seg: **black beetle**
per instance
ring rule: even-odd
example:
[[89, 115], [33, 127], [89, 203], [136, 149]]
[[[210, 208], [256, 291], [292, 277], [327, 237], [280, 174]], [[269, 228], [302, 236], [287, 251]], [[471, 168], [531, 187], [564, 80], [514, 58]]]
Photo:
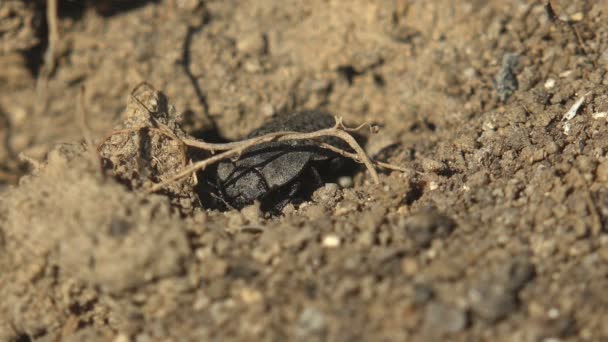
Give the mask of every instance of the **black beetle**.
[[[310, 194], [315, 189], [323, 184], [322, 172], [325, 176], [330, 176], [344, 164], [345, 158], [333, 152], [322, 148], [308, 140], [273, 142], [264, 143], [255, 146], [243, 153], [238, 160], [234, 161], [227, 160], [219, 163], [217, 169], [217, 181], [223, 199], [235, 208], [240, 208], [253, 203], [256, 199], [261, 202], [263, 211], [280, 211], [286, 204], [295, 199], [298, 193]], [[335, 123], [334, 117], [326, 113], [317, 111], [301, 111], [281, 115], [263, 125], [246, 136], [251, 138], [278, 131], [312, 132], [318, 130], [332, 127]], [[344, 149], [346, 144], [334, 137], [324, 137], [319, 140]]]

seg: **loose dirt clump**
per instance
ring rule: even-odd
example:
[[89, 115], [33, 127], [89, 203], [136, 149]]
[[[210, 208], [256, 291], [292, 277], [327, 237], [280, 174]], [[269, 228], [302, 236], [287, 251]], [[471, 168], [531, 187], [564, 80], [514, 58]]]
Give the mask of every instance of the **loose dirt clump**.
[[2, 252], [3, 284], [0, 290], [3, 300], [1, 309], [5, 330], [10, 326], [14, 333], [0, 329], [4, 340], [14, 339], [21, 333], [34, 338], [47, 334], [51, 331], [62, 334], [62, 329], [70, 329], [70, 321], [91, 322], [107, 319], [98, 303], [100, 291], [109, 295], [116, 294], [183, 273], [185, 268], [185, 257], [189, 251], [185, 227], [176, 225], [168, 202], [160, 197], [132, 193], [122, 186], [102, 176], [83, 148], [77, 145], [62, 145], [49, 152], [46, 163], [35, 171], [35, 175], [22, 177], [19, 188], [5, 193], [2, 201], [3, 235]]
[[[147, 84], [142, 84], [134, 89], [124, 112], [122, 125], [118, 127], [106, 138], [101, 143], [98, 148], [103, 168], [111, 170], [110, 173], [133, 190], [140, 190], [148, 188], [155, 184], [164, 182], [189, 163], [185, 145], [179, 139], [186, 135], [176, 121], [180, 119], [176, 110], [164, 95]], [[183, 182], [172, 182], [163, 187], [163, 192], [170, 197], [175, 205], [186, 211], [191, 211], [194, 206], [199, 205], [194, 189], [196, 178], [195, 174]], [[160, 129], [159, 124], [164, 128]]]

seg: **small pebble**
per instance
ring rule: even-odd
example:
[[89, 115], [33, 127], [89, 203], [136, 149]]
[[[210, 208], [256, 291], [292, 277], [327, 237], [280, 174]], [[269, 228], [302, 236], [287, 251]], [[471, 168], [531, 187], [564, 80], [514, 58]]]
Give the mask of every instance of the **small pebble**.
[[118, 335], [117, 335], [113, 341], [114, 342], [130, 342], [130, 339], [126, 334], [122, 333]]
[[328, 215], [326, 211], [323, 206], [315, 204], [313, 205], [309, 205], [305, 208], [306, 210], [306, 214], [309, 218], [311, 220], [315, 220], [324, 218]]
[[322, 246], [328, 248], [335, 248], [340, 246], [341, 242], [339, 237], [335, 235], [331, 234], [333, 235], [328, 235], [323, 238], [322, 242]]
[[339, 188], [338, 184], [332, 183], [326, 183], [323, 187], [319, 189], [314, 192], [312, 197], [315, 202], [322, 203], [330, 203], [334, 200], [338, 193]]
[[340, 187], [344, 189], [348, 188], [352, 188], [354, 184], [352, 177], [348, 176], [342, 176], [338, 178], [338, 184]]
[[264, 53], [266, 46], [264, 36], [256, 32], [240, 37], [236, 44], [237, 48], [240, 52], [253, 55], [260, 54]]
[[186, 10], [191, 11], [195, 10], [200, 4], [199, 0], [178, 0], [176, 3], [177, 7], [182, 10]]
[[412, 276], [416, 274], [419, 270], [418, 262], [417, 262], [415, 258], [404, 258], [401, 264], [401, 268], [404, 273], [409, 276]]
[[263, 116], [269, 118], [273, 116], [276, 112], [275, 108], [274, 107], [271, 103], [265, 103], [260, 106], [260, 112], [262, 115]]
[[467, 316], [465, 311], [454, 306], [437, 302], [432, 302], [426, 307], [424, 322], [424, 330], [433, 335], [440, 336], [461, 331], [467, 326]]
[[605, 160], [597, 166], [596, 171], [597, 182], [598, 181], [604, 183], [608, 182], [608, 160]]
[[442, 162], [434, 160], [427, 158], [422, 158], [421, 161], [421, 165], [425, 172], [439, 173], [446, 170], [446, 165]]
[[198, 311], [199, 311], [207, 307], [210, 303], [210, 302], [209, 298], [203, 295], [199, 295], [192, 305], [193, 310]]
[[240, 294], [241, 299], [247, 304], [251, 304], [256, 303], [262, 301], [263, 297], [261, 292], [252, 288], [248, 288], [246, 287], [241, 290], [239, 294]]
[[599, 251], [598, 253], [601, 258], [603, 261], [604, 262], [608, 263], [608, 246], [602, 246]]
[[518, 89], [518, 82], [515, 73], [515, 67], [517, 66], [519, 59], [519, 55], [514, 53], [506, 53], [503, 57], [500, 70], [499, 71], [495, 78], [495, 87], [501, 101], [504, 102]]
[[315, 308], [307, 307], [302, 312], [297, 320], [295, 332], [298, 339], [310, 341], [324, 340], [324, 338], [327, 333], [327, 322], [324, 313]]
[[480, 317], [491, 322], [497, 321], [507, 316], [517, 309], [517, 305], [516, 298], [513, 293], [500, 286], [493, 286], [490, 284], [484, 284], [482, 287], [471, 289], [468, 296], [471, 307], [474, 313]]
[[552, 308], [548, 310], [547, 315], [550, 319], [554, 319], [558, 318], [560, 314], [559, 310], [555, 308]]
[[581, 12], [577, 12], [570, 16], [570, 21], [577, 22], [582, 21], [584, 18], [584, 14]]
[[474, 68], [470, 67], [468, 68], [467, 68], [463, 71], [463, 75], [467, 78], [470, 79], [474, 79], [479, 76], [478, 75], [477, 71]]
[[241, 211], [241, 213], [246, 220], [250, 223], [259, 223], [262, 216], [262, 212], [260, 208], [260, 204], [257, 200], [254, 204], [244, 207]]
[[550, 89], [554, 87], [556, 83], [555, 79], [551, 78], [548, 78], [544, 84], [545, 89]]

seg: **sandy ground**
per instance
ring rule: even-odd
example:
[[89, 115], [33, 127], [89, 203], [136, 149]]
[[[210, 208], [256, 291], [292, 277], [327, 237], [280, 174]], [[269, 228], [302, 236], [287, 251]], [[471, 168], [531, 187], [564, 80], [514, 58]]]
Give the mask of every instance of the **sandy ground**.
[[[48, 32], [43, 2], [0, 1], [0, 330], [0, 341], [363, 341], [608, 341], [608, 108], [608, 3], [604, 1], [553, 1], [554, 18], [541, 1], [208, 0], [133, 1], [127, 7], [119, 1], [77, 2], [59, 1], [59, 40], [54, 44], [55, 68], [43, 68]], [[302, 109], [323, 109], [353, 123], [375, 122], [382, 130], [368, 139], [368, 152], [390, 145], [378, 157], [416, 172], [380, 172], [381, 184], [374, 184], [363, 167], [343, 187], [327, 183], [301, 205], [288, 205], [279, 216], [268, 217], [254, 208], [218, 211], [196, 190], [212, 176], [206, 172], [151, 195], [142, 190], [160, 172], [170, 171], [200, 157], [200, 152], [186, 151], [172, 138], [148, 132], [148, 150], [158, 154], [153, 161], [138, 154], [136, 132], [110, 135], [113, 130], [134, 127], [153, 114], [177, 135], [189, 134], [206, 140], [240, 138], [276, 114]], [[160, 92], [144, 91], [136, 102], [130, 91], [145, 80]], [[103, 143], [98, 151], [83, 142]]]

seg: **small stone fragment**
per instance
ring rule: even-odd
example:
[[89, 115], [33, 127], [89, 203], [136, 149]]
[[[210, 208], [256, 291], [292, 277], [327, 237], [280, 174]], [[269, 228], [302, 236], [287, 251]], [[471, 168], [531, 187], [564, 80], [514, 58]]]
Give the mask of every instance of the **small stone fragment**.
[[608, 160], [601, 162], [597, 167], [596, 171], [597, 181], [598, 181], [603, 183], [608, 182]]
[[239, 51], [243, 53], [252, 55], [263, 54], [266, 49], [266, 43], [265, 39], [263, 35], [258, 33], [252, 33], [239, 38], [237, 42], [236, 46]]
[[426, 308], [424, 319], [424, 326], [423, 330], [428, 333], [436, 336], [440, 336], [461, 331], [466, 328], [468, 322], [467, 315], [465, 311], [452, 305], [436, 302], [431, 302]]
[[573, 14], [570, 16], [570, 21], [574, 22], [578, 22], [583, 20], [584, 18], [584, 14], [582, 12], [578, 12]]
[[322, 204], [335, 204], [336, 197], [338, 196], [339, 190], [338, 184], [332, 183], [328, 183], [314, 192], [312, 198], [316, 202]]
[[409, 276], [413, 276], [418, 272], [419, 268], [419, 266], [415, 258], [408, 257], [403, 259], [401, 264], [401, 268], [404, 273]]
[[241, 213], [246, 220], [251, 223], [255, 224], [260, 222], [260, 218], [264, 215], [263, 214], [260, 207], [260, 203], [256, 200], [254, 203], [248, 206], [244, 207], [241, 211]]
[[348, 176], [342, 176], [338, 178], [338, 184], [339, 184], [341, 188], [345, 189], [346, 188], [352, 188], [354, 184], [352, 177]]
[[335, 248], [340, 246], [341, 242], [340, 238], [338, 236], [331, 234], [333, 235], [328, 235], [324, 237], [322, 243], [323, 247], [330, 248]]
[[501, 101], [504, 102], [518, 89], [518, 82], [516, 77], [514, 73], [514, 70], [518, 63], [519, 55], [514, 53], [506, 53], [503, 57], [501, 67], [495, 79], [495, 87]]
[[261, 292], [257, 290], [252, 288], [247, 287], [243, 289], [239, 293], [241, 298], [245, 303], [250, 304], [257, 303], [263, 300], [263, 296]]
[[513, 293], [500, 285], [494, 284], [481, 284], [479, 287], [471, 289], [468, 295], [473, 312], [482, 318], [492, 322], [498, 321], [513, 312], [517, 307], [516, 297]]
[[116, 342], [128, 342], [130, 341], [129, 337], [126, 334], [122, 333], [116, 336], [113, 341]]
[[295, 334], [298, 340], [314, 341], [319, 340], [324, 340], [327, 333], [327, 324], [325, 314], [317, 309], [312, 307], [308, 307], [303, 310], [298, 319], [296, 324]]
[[442, 162], [434, 160], [427, 158], [422, 158], [421, 163], [422, 168], [427, 172], [437, 173], [441, 173], [441, 172], [446, 170], [446, 165]]

